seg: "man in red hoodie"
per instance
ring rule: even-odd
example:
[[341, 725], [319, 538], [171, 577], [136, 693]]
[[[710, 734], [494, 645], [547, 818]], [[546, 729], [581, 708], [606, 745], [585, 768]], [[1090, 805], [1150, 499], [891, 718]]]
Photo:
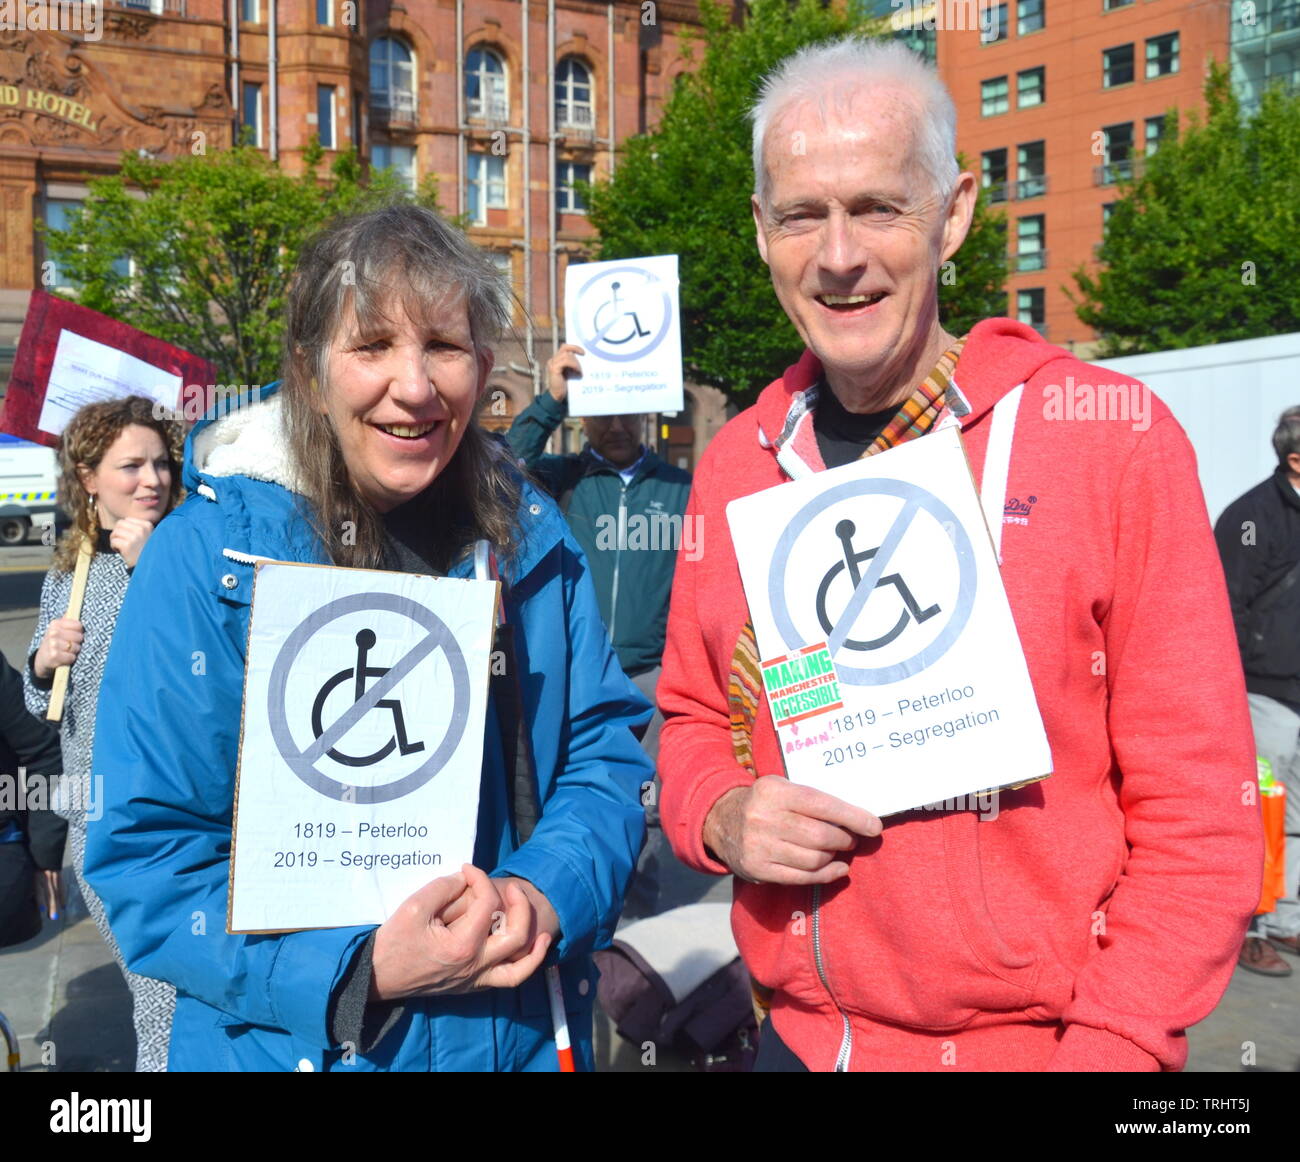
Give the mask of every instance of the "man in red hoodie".
[[[809, 349], [715, 438], [699, 465], [688, 511], [706, 533], [703, 556], [677, 565], [659, 701], [666, 718], [660, 749], [665, 834], [689, 866], [736, 877], [733, 928], [750, 973], [772, 1000], [758, 1067], [797, 1070], [1159, 1070], [1183, 1066], [1186, 1028], [1206, 1016], [1224, 991], [1259, 891], [1262, 851], [1249, 717], [1223, 578], [1187, 438], [1166, 408], [1140, 384], [1081, 362], [1010, 319], [986, 319], [962, 339], [945, 333], [937, 314], [938, 271], [964, 241], [975, 203], [975, 178], [956, 169], [954, 107], [934, 72], [898, 43], [848, 41], [802, 50], [769, 75], [754, 116], [757, 242], [779, 299]], [[920, 437], [954, 416], [987, 513], [1002, 514], [1001, 571], [1051, 748], [1055, 772], [1045, 781], [1000, 794], [995, 811], [913, 811], [882, 819], [785, 778], [724, 509], [731, 500]]]

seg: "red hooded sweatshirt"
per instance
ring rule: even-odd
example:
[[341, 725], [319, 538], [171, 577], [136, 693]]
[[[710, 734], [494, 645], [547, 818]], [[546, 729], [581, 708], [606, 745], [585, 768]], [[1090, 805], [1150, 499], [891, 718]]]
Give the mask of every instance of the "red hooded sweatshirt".
[[[974, 327], [953, 376], [971, 411], [960, 419], [964, 446], [979, 484], [994, 404], [1023, 382], [1011, 448], [1002, 542], [1002, 575], [1052, 751], [1055, 772], [1043, 782], [1001, 793], [994, 811], [914, 811], [886, 818], [882, 836], [858, 843], [846, 878], [819, 889], [736, 882], [732, 919], [741, 954], [755, 979], [775, 991], [771, 1020], [787, 1044], [812, 1070], [1178, 1070], [1186, 1060], [1185, 1028], [1207, 1016], [1225, 989], [1261, 887], [1262, 848], [1252, 734], [1229, 603], [1189, 441], [1166, 407], [1138, 382], [1077, 360], [1019, 323], [993, 318]], [[698, 870], [726, 873], [701, 840], [705, 818], [723, 793], [752, 781], [732, 752], [727, 683], [734, 649], [748, 613], [725, 513], [727, 502], [789, 480], [778, 459], [824, 469], [800, 392], [819, 381], [820, 364], [809, 352], [716, 436], [698, 465], [689, 510], [702, 552], [679, 556], [658, 698], [665, 716], [659, 760], [664, 831], [681, 859]], [[752, 739], [759, 774], [784, 773], [770, 712], [762, 703]]]

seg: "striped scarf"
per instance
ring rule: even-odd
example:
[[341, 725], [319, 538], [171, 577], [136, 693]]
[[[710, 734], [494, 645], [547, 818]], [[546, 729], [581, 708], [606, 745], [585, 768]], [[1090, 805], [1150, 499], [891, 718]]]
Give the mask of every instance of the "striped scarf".
[[[944, 411], [947, 394], [959, 356], [966, 340], [963, 335], [942, 355], [932, 371], [863, 453], [862, 458], [873, 455], [923, 435], [933, 427]], [[747, 620], [741, 631], [733, 653], [728, 682], [728, 698], [733, 754], [737, 761], [756, 777], [752, 740], [758, 707], [762, 694], [759, 653], [751, 620]]]

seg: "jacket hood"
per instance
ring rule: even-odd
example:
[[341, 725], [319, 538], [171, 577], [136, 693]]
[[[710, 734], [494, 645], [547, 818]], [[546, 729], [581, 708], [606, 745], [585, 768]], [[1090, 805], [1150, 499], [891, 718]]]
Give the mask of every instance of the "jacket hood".
[[196, 491], [203, 477], [226, 477], [238, 475], [280, 485], [296, 493], [302, 493], [300, 480], [290, 456], [284, 428], [283, 399], [279, 392], [280, 380], [267, 385], [252, 388], [247, 392], [217, 401], [194, 426], [186, 441], [182, 478], [188, 491]]
[[[1000, 399], [1056, 359], [1075, 360], [1067, 351], [1048, 343], [1032, 328], [1007, 318], [995, 318], [982, 321], [970, 331], [955, 370], [947, 404], [948, 409], [965, 427], [989, 412]], [[806, 350], [798, 361], [762, 392], [756, 406], [760, 442], [772, 449], [791, 475], [798, 475], [798, 465], [790, 462], [810, 459], [820, 463], [809, 417], [817, 395], [813, 390], [822, 380], [822, 364], [810, 350]]]

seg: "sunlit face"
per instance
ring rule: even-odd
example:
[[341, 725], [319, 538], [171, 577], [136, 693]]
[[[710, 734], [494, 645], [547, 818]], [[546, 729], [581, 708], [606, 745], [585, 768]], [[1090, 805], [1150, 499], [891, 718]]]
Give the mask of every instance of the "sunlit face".
[[392, 318], [373, 333], [359, 334], [354, 318], [345, 319], [328, 352], [326, 377], [318, 405], [333, 425], [354, 487], [377, 511], [386, 512], [423, 492], [449, 464], [462, 439], [492, 366], [492, 354], [475, 348], [463, 296], [450, 295], [427, 310], [425, 321], [416, 324], [399, 304], [385, 312]]
[[587, 439], [593, 449], [617, 468], [627, 468], [637, 461], [641, 446], [640, 441], [643, 418], [640, 414], [587, 417], [584, 421], [584, 428]]
[[111, 529], [124, 517], [140, 518], [156, 525], [167, 513], [171, 495], [172, 469], [166, 446], [156, 429], [131, 423], [125, 427], [94, 469], [82, 466], [79, 470], [83, 485], [97, 502], [100, 528]]
[[912, 364], [937, 333], [937, 274], [940, 263], [956, 250], [968, 230], [974, 183], [964, 174], [956, 198], [941, 197], [914, 157], [915, 99], [893, 85], [880, 84], [859, 90], [822, 114], [815, 102], [797, 102], [780, 111], [767, 130], [763, 151], [768, 180], [766, 207], [753, 200], [759, 251], [769, 266], [776, 295], [808, 347], [818, 356], [833, 387], [853, 392], [873, 390], [910, 374]]

